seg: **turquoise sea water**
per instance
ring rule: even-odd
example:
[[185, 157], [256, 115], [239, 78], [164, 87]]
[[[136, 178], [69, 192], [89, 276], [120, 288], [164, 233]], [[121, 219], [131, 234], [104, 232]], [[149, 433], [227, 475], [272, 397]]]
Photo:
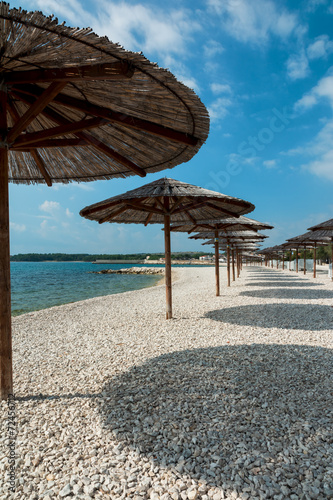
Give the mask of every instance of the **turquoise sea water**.
[[137, 266], [137, 264], [95, 264], [83, 262], [11, 262], [11, 289], [12, 311], [13, 316], [54, 306], [95, 297], [139, 289], [154, 285], [162, 278], [157, 275], [102, 275], [94, 274], [90, 272], [105, 269], [116, 269]]

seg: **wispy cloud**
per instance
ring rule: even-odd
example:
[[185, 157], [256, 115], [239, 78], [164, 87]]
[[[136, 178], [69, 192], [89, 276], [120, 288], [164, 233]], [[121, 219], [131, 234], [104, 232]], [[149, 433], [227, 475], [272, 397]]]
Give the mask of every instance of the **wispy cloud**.
[[322, 58], [327, 58], [329, 54], [333, 53], [333, 41], [330, 40], [328, 35], [323, 35], [316, 38], [315, 41], [310, 44], [307, 49], [307, 55], [310, 60]]
[[333, 111], [333, 66], [328, 71], [326, 76], [319, 80], [318, 84], [314, 87], [307, 93], [302, 96], [302, 98], [297, 101], [294, 106], [296, 111], [303, 111], [311, 108], [317, 104], [321, 100], [328, 100]]
[[277, 163], [276, 160], [265, 160], [267, 161], [263, 161], [263, 165], [268, 169], [273, 169], [277, 167]]
[[223, 119], [228, 113], [229, 112], [229, 108], [231, 107], [233, 103], [231, 99], [225, 97], [221, 97], [217, 99], [208, 107], [209, 114], [212, 121], [213, 119], [214, 121]]
[[213, 93], [216, 94], [225, 94], [223, 93], [231, 94], [232, 92], [231, 86], [227, 84], [213, 83], [210, 86]]
[[309, 65], [308, 59], [303, 48], [298, 54], [294, 54], [290, 56], [286, 63], [287, 67], [287, 73], [288, 77], [292, 80], [302, 79], [308, 76], [310, 70]]
[[46, 201], [38, 207], [42, 211], [50, 214], [53, 215], [60, 209], [60, 204], [57, 202], [51, 201]]
[[14, 222], [10, 222], [10, 229], [11, 231], [20, 232], [18, 233], [26, 231], [26, 226], [23, 224], [19, 224]]
[[210, 8], [215, 14], [220, 16], [223, 27], [228, 31], [230, 35], [242, 42], [249, 42], [255, 44], [261, 44], [268, 41], [272, 35], [285, 39], [291, 34], [297, 24], [297, 19], [295, 14], [289, 13], [286, 9], [279, 7], [271, 0], [256, 0], [254, 3], [247, 0], [208, 0], [208, 4]]

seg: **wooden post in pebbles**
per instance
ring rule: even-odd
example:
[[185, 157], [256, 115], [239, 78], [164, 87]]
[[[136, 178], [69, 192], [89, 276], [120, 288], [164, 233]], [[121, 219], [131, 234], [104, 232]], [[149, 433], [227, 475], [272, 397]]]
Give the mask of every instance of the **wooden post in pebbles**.
[[292, 249], [290, 249], [289, 258], [289, 271], [291, 271], [291, 261], [292, 253]]
[[230, 287], [230, 247], [228, 243], [227, 244], [227, 286]]
[[235, 281], [235, 251], [236, 250], [232, 249], [232, 273], [233, 281]]
[[[171, 254], [170, 231], [170, 215], [164, 215], [164, 223], [165, 245], [165, 273], [166, 295], [166, 319], [172, 319], [172, 295], [171, 272]], [[170, 200], [166, 199], [168, 205]]]
[[285, 264], [284, 266], [285, 262], [284, 255], [284, 250], [283, 252], [283, 257], [282, 255], [283, 262], [282, 267], [283, 271], [285, 268]]
[[306, 245], [304, 245], [304, 260], [303, 258], [304, 262], [304, 276], [306, 273]]
[[219, 243], [218, 234], [219, 236], [218, 230], [215, 230], [214, 247], [215, 245], [215, 271], [216, 291], [216, 296], [219, 296], [220, 294], [219, 272]]
[[298, 274], [298, 247], [296, 247], [296, 271]]
[[313, 257], [313, 277], [316, 278], [316, 243], [314, 244]]
[[8, 150], [4, 142], [7, 131], [7, 94], [5, 86], [0, 83], [0, 379], [1, 399], [7, 399], [9, 394], [13, 394], [12, 355], [11, 322], [10, 261], [9, 234], [9, 207], [8, 184]]
[[331, 270], [332, 272], [331, 279], [333, 282], [333, 236], [331, 239], [331, 252], [332, 250], [331, 259], [331, 264], [332, 268]]

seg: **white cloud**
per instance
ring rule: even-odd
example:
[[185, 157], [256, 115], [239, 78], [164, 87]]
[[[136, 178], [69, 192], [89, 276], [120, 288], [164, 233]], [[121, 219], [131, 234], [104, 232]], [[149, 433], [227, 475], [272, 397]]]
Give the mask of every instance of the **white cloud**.
[[59, 210], [60, 206], [59, 202], [49, 201], [46, 200], [43, 204], [39, 206], [39, 208], [40, 210], [50, 214], [53, 215]]
[[228, 113], [228, 108], [233, 104], [230, 98], [221, 97], [214, 101], [208, 108], [208, 110], [210, 117], [211, 120], [220, 120], [224, 118]]
[[263, 165], [267, 168], [270, 169], [272, 169], [276, 168], [277, 165], [275, 164], [277, 163], [276, 160], [265, 160], [267, 161], [263, 161]]
[[10, 229], [13, 231], [18, 232], [22, 232], [26, 231], [26, 226], [24, 224], [20, 224], [12, 222], [10, 222]]
[[290, 79], [293, 80], [304, 78], [309, 74], [309, 66], [308, 59], [304, 50], [301, 50], [301, 52], [297, 54], [294, 54], [290, 56], [287, 62], [287, 73]]
[[247, 0], [208, 0], [208, 4], [213, 11], [220, 16], [224, 27], [231, 35], [240, 41], [245, 42], [251, 42], [256, 44], [260, 44], [268, 41], [271, 35], [277, 36], [283, 39], [288, 37], [296, 27], [297, 20], [295, 15], [280, 7], [278, 9], [274, 2], [270, 0], [258, 0], [251, 2]]
[[333, 163], [333, 120], [329, 120], [317, 135], [315, 139], [306, 147], [299, 151], [300, 154], [304, 154], [313, 159], [307, 163], [303, 164], [302, 168], [321, 178], [333, 181], [333, 171], [332, 167]]
[[204, 56], [207, 58], [212, 58], [219, 54], [221, 54], [225, 50], [222, 45], [218, 42], [214, 40], [209, 40], [204, 46]]
[[300, 111], [308, 109], [312, 107], [318, 103], [320, 99], [327, 99], [330, 103], [333, 111], [333, 75], [331, 75], [333, 68], [330, 68], [328, 75], [319, 80], [318, 84], [314, 87], [298, 101], [294, 105], [295, 110]]
[[333, 52], [333, 43], [326, 34], [321, 36], [317, 37], [313, 43], [308, 46], [307, 51], [308, 58], [311, 60], [316, 59], [323, 58], [327, 58], [328, 55]]
[[67, 208], [66, 209], [66, 216], [70, 218], [71, 218], [75, 215]]
[[216, 94], [228, 93], [228, 94], [232, 93], [232, 91], [230, 85], [226, 84], [214, 83], [213, 82], [210, 86], [213, 93]]
[[119, 3], [104, 1], [99, 1], [96, 10], [97, 15], [96, 19], [92, 19], [93, 28], [100, 34], [108, 36], [110, 40], [123, 44], [127, 50], [137, 50], [167, 54], [174, 53], [178, 55], [186, 53], [186, 43], [191, 37], [193, 33], [200, 29], [200, 25], [193, 18], [190, 11], [180, 9], [178, 10], [164, 10], [160, 8], [153, 8], [140, 4], [134, 5], [124, 2]]

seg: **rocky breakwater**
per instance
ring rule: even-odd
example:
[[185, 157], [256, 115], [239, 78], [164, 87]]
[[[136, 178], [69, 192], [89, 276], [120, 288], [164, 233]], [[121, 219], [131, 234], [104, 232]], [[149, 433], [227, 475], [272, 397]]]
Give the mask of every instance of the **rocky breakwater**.
[[166, 269], [162, 268], [152, 268], [134, 267], [130, 267], [132, 268], [113, 269], [109, 269], [97, 271], [93, 271], [94, 274], [133, 274], [140, 275], [138, 274], [153, 275], [164, 275]]

